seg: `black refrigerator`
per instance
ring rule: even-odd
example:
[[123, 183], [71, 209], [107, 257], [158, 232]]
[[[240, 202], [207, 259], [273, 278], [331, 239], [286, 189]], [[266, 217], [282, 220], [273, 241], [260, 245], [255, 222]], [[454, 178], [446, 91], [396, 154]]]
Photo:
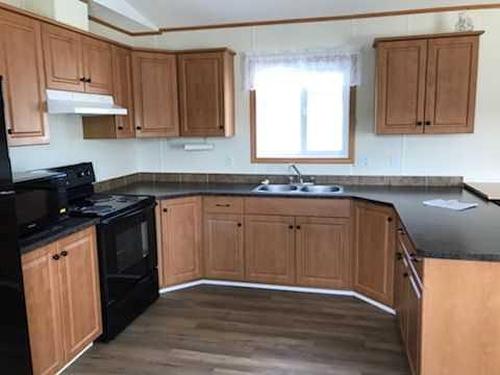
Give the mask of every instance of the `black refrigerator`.
[[22, 276], [21, 257], [18, 242], [14, 191], [7, 142], [4, 112], [4, 103], [2, 93], [3, 81], [0, 75], [0, 368], [2, 372], [19, 375], [32, 374], [31, 359], [28, 334], [26, 309]]

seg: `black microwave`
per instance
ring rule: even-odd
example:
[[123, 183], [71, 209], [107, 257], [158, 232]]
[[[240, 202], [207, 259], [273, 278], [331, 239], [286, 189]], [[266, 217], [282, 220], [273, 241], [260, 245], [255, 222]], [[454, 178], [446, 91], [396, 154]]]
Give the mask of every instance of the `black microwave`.
[[56, 223], [66, 217], [68, 212], [68, 201], [66, 189], [68, 182], [66, 174], [64, 173], [45, 171], [34, 171], [18, 174], [14, 174], [14, 182], [17, 219], [19, 235], [23, 237], [44, 229], [51, 225]]

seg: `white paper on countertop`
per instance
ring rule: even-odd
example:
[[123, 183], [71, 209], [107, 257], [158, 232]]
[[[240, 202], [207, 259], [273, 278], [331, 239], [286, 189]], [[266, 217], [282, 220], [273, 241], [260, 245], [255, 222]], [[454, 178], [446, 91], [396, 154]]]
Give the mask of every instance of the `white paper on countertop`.
[[452, 210], [457, 211], [461, 211], [477, 207], [479, 205], [476, 203], [471, 203], [461, 202], [457, 200], [456, 200], [435, 199], [433, 200], [424, 201], [423, 203], [424, 205], [429, 206], [443, 208]]

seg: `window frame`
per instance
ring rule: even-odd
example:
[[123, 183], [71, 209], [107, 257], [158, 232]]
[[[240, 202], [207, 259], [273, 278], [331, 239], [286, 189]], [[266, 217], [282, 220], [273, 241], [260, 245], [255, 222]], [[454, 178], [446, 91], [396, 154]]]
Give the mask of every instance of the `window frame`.
[[257, 116], [256, 100], [257, 94], [256, 90], [250, 90], [250, 132], [251, 154], [251, 164], [291, 164], [295, 163], [306, 164], [354, 164], [355, 142], [356, 108], [356, 103], [357, 91], [355, 86], [352, 87], [350, 87], [349, 98], [349, 124], [348, 128], [349, 132], [348, 147], [348, 156], [344, 158], [325, 158], [303, 157], [289, 158], [269, 157], [263, 158], [257, 156], [257, 149], [256, 140], [257, 126], [256, 122]]

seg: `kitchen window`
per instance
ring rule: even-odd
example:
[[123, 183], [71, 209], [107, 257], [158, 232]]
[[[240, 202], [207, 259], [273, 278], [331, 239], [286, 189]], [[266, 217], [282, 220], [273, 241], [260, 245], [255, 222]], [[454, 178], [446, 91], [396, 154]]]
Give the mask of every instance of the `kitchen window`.
[[288, 163], [292, 162], [311, 163], [353, 163], [354, 135], [355, 84], [359, 81], [358, 73], [358, 55], [334, 52], [308, 53], [254, 56], [248, 56], [246, 64], [247, 84], [251, 94], [251, 141], [252, 163]]

